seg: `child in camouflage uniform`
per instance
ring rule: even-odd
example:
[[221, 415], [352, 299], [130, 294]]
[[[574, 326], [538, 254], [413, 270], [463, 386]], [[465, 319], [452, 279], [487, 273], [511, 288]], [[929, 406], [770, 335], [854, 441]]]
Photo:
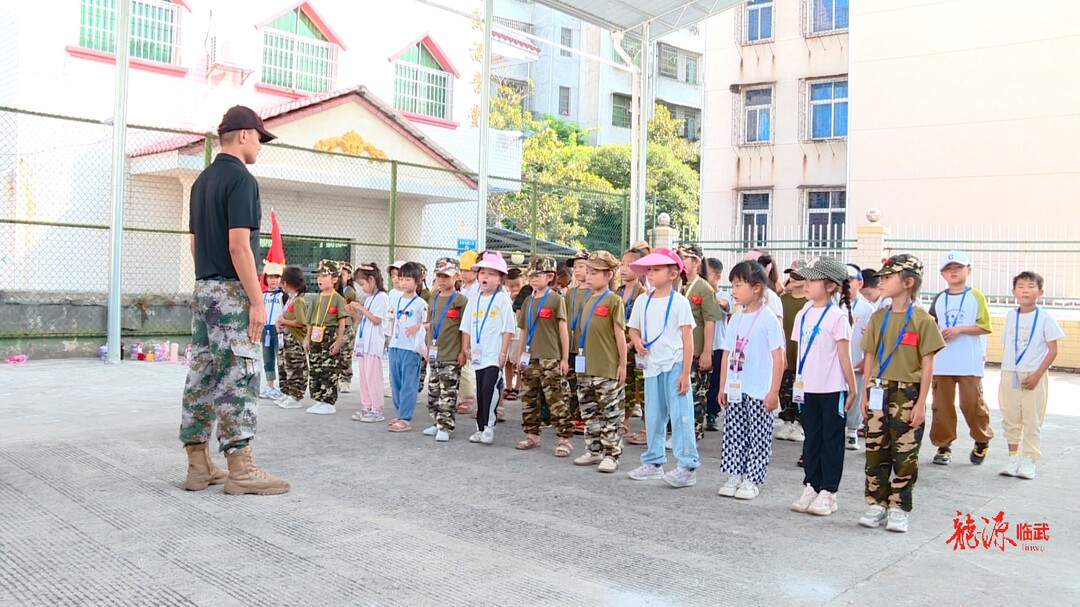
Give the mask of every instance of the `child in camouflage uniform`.
[[691, 371], [695, 421], [695, 436], [697, 441], [703, 440], [707, 405], [706, 398], [710, 384], [713, 358], [712, 345], [714, 340], [715, 324], [721, 317], [715, 291], [703, 276], [702, 264], [704, 257], [701, 247], [696, 244], [686, 244], [680, 248], [679, 253], [685, 265], [688, 281], [683, 290], [683, 294], [690, 302], [695, 324], [693, 331], [694, 341], [693, 367]]
[[[585, 284], [586, 274], [585, 263], [589, 254], [587, 250], [582, 249], [566, 262], [572, 273], [573, 282], [568, 288], [565, 295], [570, 328], [570, 340], [571, 346], [580, 339], [581, 320], [585, 301], [590, 297], [591, 293]], [[575, 366], [576, 348], [571, 347], [569, 358], [569, 370], [567, 377], [570, 392], [569, 403], [569, 409], [572, 416], [576, 434], [584, 434], [584, 424], [581, 418], [577, 390]]]
[[591, 253], [585, 264], [587, 268], [586, 284], [594, 294], [586, 303], [577, 361], [578, 396], [581, 413], [586, 425], [586, 453], [573, 461], [578, 466], [599, 464], [598, 471], [605, 473], [615, 472], [622, 452], [622, 428], [625, 415], [623, 400], [626, 372], [627, 347], [622, 298], [611, 290], [614, 273], [621, 263], [607, 250]]
[[304, 346], [310, 355], [311, 397], [317, 402], [307, 409], [307, 413], [324, 415], [336, 413], [340, 367], [339, 355], [342, 348], [347, 313], [345, 300], [335, 288], [340, 270], [336, 261], [324, 260], [320, 266], [317, 280], [320, 292], [309, 310], [307, 321], [308, 328]]
[[280, 321], [283, 327], [284, 346], [278, 362], [280, 387], [285, 397], [277, 403], [280, 408], [287, 409], [302, 408], [301, 403], [308, 389], [308, 361], [304, 346], [304, 342], [307, 331], [308, 308], [306, 298], [306, 286], [302, 269], [291, 266], [283, 269], [281, 286], [288, 298], [285, 304], [285, 309]]
[[[358, 294], [353, 282], [353, 269], [350, 263], [346, 261], [340, 261], [341, 272], [339, 286], [339, 291], [344, 298], [347, 305], [356, 302], [358, 298]], [[340, 356], [340, 364], [339, 371], [340, 375], [339, 386], [339, 393], [347, 393], [351, 391], [353, 375], [352, 364], [353, 354], [349, 347], [343, 347]], [[353, 343], [355, 338], [355, 324], [350, 314], [346, 316], [346, 327], [343, 342], [347, 346]]]
[[516, 445], [518, 450], [529, 450], [540, 446], [541, 400], [548, 404], [559, 440], [556, 455], [566, 457], [572, 449], [573, 424], [568, 407], [569, 387], [565, 377], [569, 370], [570, 341], [564, 299], [551, 287], [556, 275], [556, 260], [546, 256], [535, 256], [529, 263], [528, 278], [532, 292], [523, 305], [516, 325], [523, 331], [523, 350], [519, 361], [522, 372], [522, 424], [526, 437]]
[[876, 528], [887, 521], [886, 529], [905, 533], [908, 528], [908, 514], [912, 508], [913, 487], [918, 475], [918, 455], [923, 435], [927, 397], [931, 387], [934, 354], [946, 345], [935, 320], [915, 302], [922, 280], [923, 263], [913, 255], [901, 254], [889, 258], [878, 273], [882, 294], [893, 299], [891, 305], [874, 313], [869, 322], [862, 341], [865, 357], [863, 367], [867, 390], [860, 405], [867, 424], [865, 501], [871, 506], [858, 522], [863, 526]]
[[462, 348], [460, 326], [468, 299], [454, 288], [458, 272], [458, 261], [445, 256], [435, 262], [435, 292], [431, 295], [428, 340], [428, 357], [430, 371], [428, 379], [428, 410], [435, 424], [423, 432], [427, 436], [434, 436], [438, 442], [448, 441], [455, 427], [455, 413], [461, 376], [465, 358]]

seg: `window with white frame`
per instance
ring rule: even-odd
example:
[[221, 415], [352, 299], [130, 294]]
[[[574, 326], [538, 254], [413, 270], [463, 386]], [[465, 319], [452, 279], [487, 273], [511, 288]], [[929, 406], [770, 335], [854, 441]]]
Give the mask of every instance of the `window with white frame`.
[[744, 6], [743, 21], [743, 42], [752, 42], [767, 41], [773, 39], [773, 0], [748, 0]]
[[849, 0], [806, 0], [809, 4], [809, 31], [813, 34], [817, 34], [847, 29], [849, 16]]
[[[642, 43], [641, 39], [632, 35], [626, 34], [623, 38], [621, 44], [622, 48], [633, 60], [634, 65], [640, 67], [640, 62], [642, 50]], [[613, 61], [621, 62], [622, 59], [613, 46], [612, 57]]]
[[674, 120], [679, 121], [678, 132], [679, 136], [690, 141], [695, 141], [700, 138], [699, 127], [701, 119], [701, 109], [671, 104], [663, 102], [658, 102], [666, 108]]
[[[131, 0], [130, 57], [168, 64], [179, 64], [180, 33], [179, 22], [179, 5], [167, 0]], [[80, 16], [79, 47], [111, 53], [116, 53], [116, 22], [118, 18], [118, 0], [80, 0]]]
[[[573, 30], [570, 28], [564, 27], [561, 28], [560, 41], [561, 45], [565, 47], [573, 48]], [[565, 49], [560, 49], [560, 56], [565, 57], [572, 57], [572, 51]]]
[[662, 44], [658, 44], [658, 51], [659, 62], [658, 69], [659, 75], [666, 78], [677, 79], [679, 74], [678, 66], [679, 62], [679, 53], [677, 49], [668, 45]]
[[632, 100], [631, 96], [619, 94], [615, 93], [612, 97], [612, 126], [624, 128], [631, 128], [631, 110]]
[[266, 26], [263, 31], [262, 82], [286, 88], [314, 92], [323, 92], [333, 89], [336, 74], [338, 47], [328, 39], [309, 16], [302, 9], [298, 8], [285, 13]]
[[846, 79], [825, 81], [813, 81], [809, 83], [809, 134], [811, 139], [824, 139], [843, 138], [847, 137], [848, 119], [848, 83]]
[[697, 84], [699, 79], [699, 56], [694, 54], [687, 54], [685, 58], [684, 75], [684, 81], [690, 84]]
[[560, 116], [570, 116], [571, 96], [571, 90], [569, 87], [561, 86], [559, 88], [558, 108]]
[[453, 75], [445, 70], [431, 51], [421, 41], [398, 57], [395, 64], [394, 107], [405, 112], [447, 120], [452, 120], [452, 87]]
[[749, 249], [767, 246], [770, 202], [771, 193], [767, 191], [759, 192], [741, 192], [740, 197], [740, 213], [738, 225], [741, 232], [740, 237], [743, 249]]
[[826, 248], [837, 249], [842, 248], [846, 221], [846, 191], [841, 188], [831, 190], [809, 190], [806, 195], [806, 215], [807, 237], [808, 246], [812, 248]]
[[696, 85], [698, 81], [698, 70], [700, 55], [693, 53], [665, 44], [658, 44], [658, 72], [660, 76]]
[[771, 142], [772, 92], [772, 87], [757, 87], [744, 90], [743, 95], [744, 123], [744, 135], [743, 142], [750, 144], [767, 143]]

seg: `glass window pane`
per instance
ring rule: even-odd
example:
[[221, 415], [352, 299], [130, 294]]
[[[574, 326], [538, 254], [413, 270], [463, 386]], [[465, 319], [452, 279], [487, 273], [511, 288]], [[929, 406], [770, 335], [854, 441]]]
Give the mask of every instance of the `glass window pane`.
[[847, 28], [849, 24], [849, 0], [836, 0], [835, 17], [835, 28], [840, 29]]
[[761, 11], [755, 9], [748, 12], [747, 40], [758, 40], [760, 36], [759, 31], [759, 12]]
[[749, 142], [757, 141], [757, 135], [758, 131], [757, 122], [757, 110], [751, 109], [746, 112], [746, 140]]
[[833, 83], [823, 83], [813, 84], [811, 87], [811, 100], [829, 100], [832, 98], [833, 90]]
[[845, 81], [838, 81], [833, 83], [834, 88], [833, 91], [833, 99], [843, 99], [847, 98], [848, 94], [848, 83], [845, 79]]
[[751, 89], [746, 92], [746, 106], [767, 105], [771, 104], [771, 89], [766, 88], [764, 89]]
[[825, 209], [829, 208], [829, 192], [809, 192], [807, 203], [809, 209]]
[[846, 191], [838, 191], [833, 193], [833, 208], [846, 209]]
[[829, 104], [814, 105], [812, 111], [812, 137], [817, 138], [827, 138], [832, 136], [832, 106]]
[[772, 38], [772, 6], [767, 6], [761, 9], [761, 13], [760, 26], [761, 30], [760, 35], [760, 39], [768, 39]]
[[834, 104], [833, 132], [833, 136], [839, 137], [843, 136], [847, 136], [847, 126], [848, 102], [838, 102]]
[[770, 113], [768, 109], [759, 110], [758, 125], [758, 141], [771, 141], [771, 134]]

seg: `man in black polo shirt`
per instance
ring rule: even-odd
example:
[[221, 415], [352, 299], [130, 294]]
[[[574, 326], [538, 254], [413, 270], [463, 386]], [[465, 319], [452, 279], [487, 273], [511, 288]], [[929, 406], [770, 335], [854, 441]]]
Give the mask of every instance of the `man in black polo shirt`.
[[[226, 494], [282, 494], [290, 489], [288, 481], [268, 475], [253, 464], [250, 442], [255, 435], [259, 381], [260, 339], [267, 316], [261, 295], [254, 254], [259, 248], [261, 209], [258, 184], [245, 165], [255, 163], [261, 144], [276, 138], [266, 130], [259, 116], [248, 107], [234, 106], [224, 116], [218, 130], [222, 151], [193, 183], [190, 199], [191, 246], [196, 276], [192, 322], [191, 360], [182, 402], [183, 411], [180, 437], [188, 454], [188, 468], [185, 489], [194, 491], [224, 482]], [[208, 444], [216, 420], [219, 448], [226, 453], [228, 472], [212, 464]]]

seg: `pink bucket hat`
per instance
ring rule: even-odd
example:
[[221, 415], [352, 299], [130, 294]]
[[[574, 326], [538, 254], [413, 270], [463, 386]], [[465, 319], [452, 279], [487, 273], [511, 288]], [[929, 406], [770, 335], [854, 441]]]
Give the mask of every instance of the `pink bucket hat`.
[[673, 265], [677, 266], [680, 272], [684, 272], [685, 268], [681, 258], [675, 253], [669, 249], [665, 248], [658, 248], [651, 253], [632, 263], [631, 268], [634, 272], [640, 275], [647, 273], [648, 268], [656, 266], [664, 266]]
[[492, 253], [484, 253], [483, 257], [472, 266], [472, 270], [478, 270], [484, 268], [492, 269], [506, 275], [508, 272], [508, 267], [506, 262], [501, 253], [496, 252]]

